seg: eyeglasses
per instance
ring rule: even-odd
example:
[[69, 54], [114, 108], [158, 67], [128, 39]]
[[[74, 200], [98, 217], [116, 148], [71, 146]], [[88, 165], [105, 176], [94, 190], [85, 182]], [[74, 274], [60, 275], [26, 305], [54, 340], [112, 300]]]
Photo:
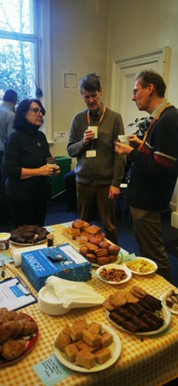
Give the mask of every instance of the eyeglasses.
[[43, 109], [37, 108], [31, 108], [27, 111], [31, 111], [30, 110], [34, 112], [36, 114], [40, 114], [41, 113], [44, 117], [45, 113], [41, 110]]
[[144, 87], [138, 87], [140, 88], [135, 89], [137, 88], [133, 89], [133, 95], [136, 96], [139, 90], [143, 88]]
[[149, 86], [147, 85], [133, 89], [133, 95], [136, 96], [139, 90], [142, 89], [146, 88]]

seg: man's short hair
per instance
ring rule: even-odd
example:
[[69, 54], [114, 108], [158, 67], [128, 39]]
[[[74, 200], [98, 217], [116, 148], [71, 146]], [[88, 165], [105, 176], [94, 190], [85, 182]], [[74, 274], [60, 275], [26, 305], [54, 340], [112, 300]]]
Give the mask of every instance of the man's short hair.
[[8, 102], [10, 102], [16, 104], [17, 102], [18, 97], [17, 92], [12, 89], [7, 89], [9, 90], [6, 90], [3, 96], [3, 101]]
[[136, 80], [139, 80], [143, 88], [144, 87], [145, 87], [149, 85], [149, 84], [153, 84], [156, 92], [157, 96], [161, 98], [165, 96], [166, 86], [165, 82], [161, 75], [153, 71], [146, 70], [141, 72], [140, 72], [137, 77]]
[[80, 84], [80, 91], [82, 88], [88, 91], [92, 91], [96, 92], [97, 91], [101, 91], [101, 88], [100, 77], [94, 73], [90, 73], [92, 74], [88, 74], [81, 79]]

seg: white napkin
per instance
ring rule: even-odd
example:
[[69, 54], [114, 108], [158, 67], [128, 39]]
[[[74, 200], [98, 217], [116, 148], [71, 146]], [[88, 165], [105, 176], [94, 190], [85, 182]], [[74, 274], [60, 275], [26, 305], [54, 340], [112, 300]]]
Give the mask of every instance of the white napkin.
[[102, 304], [105, 299], [103, 296], [95, 292], [93, 288], [89, 285], [85, 283], [81, 282], [77, 282], [65, 280], [52, 275], [52, 276], [48, 277], [46, 281], [46, 286], [49, 290], [53, 290], [55, 294], [59, 300], [59, 304], [62, 304], [64, 308], [69, 308], [85, 307], [94, 306], [100, 304]]

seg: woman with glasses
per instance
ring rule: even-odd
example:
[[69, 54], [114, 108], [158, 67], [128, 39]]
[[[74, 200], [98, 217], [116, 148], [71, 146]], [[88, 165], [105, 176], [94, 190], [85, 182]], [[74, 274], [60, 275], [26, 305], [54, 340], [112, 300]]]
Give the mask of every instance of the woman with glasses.
[[59, 173], [59, 167], [56, 165], [48, 165], [46, 159], [51, 156], [47, 140], [43, 132], [39, 130], [43, 122], [43, 117], [45, 114], [45, 110], [41, 103], [38, 99], [25, 99], [18, 106], [15, 116], [13, 133], [10, 135], [6, 144], [3, 158], [2, 171], [6, 181], [6, 190], [9, 204], [12, 214], [15, 227], [16, 226], [28, 224], [43, 226], [45, 218], [48, 193], [48, 177]]

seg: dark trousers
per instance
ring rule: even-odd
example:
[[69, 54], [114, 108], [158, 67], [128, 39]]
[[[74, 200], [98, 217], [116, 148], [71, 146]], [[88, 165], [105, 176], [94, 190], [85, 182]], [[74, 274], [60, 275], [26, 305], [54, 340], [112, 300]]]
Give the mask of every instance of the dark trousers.
[[94, 213], [96, 213], [96, 206], [97, 206], [99, 213], [103, 226], [106, 237], [107, 238], [114, 243], [117, 244], [116, 218], [115, 215], [115, 200], [108, 199], [109, 190], [109, 186], [92, 186], [85, 184], [77, 183], [77, 191], [78, 209], [80, 218], [88, 222], [92, 221], [94, 217]]
[[64, 177], [64, 183], [66, 192], [67, 206], [67, 210], [72, 210], [77, 208], [77, 202], [76, 185], [76, 175], [74, 171], [70, 171], [70, 172], [65, 174]]
[[0, 223], [2, 224], [6, 224], [9, 222], [10, 218], [10, 212], [7, 198], [6, 194], [5, 183], [4, 179], [2, 175], [1, 169], [2, 165], [3, 152], [1, 150], [0, 152]]
[[165, 249], [164, 244], [162, 237], [161, 224], [161, 218], [159, 212], [148, 211], [131, 207], [130, 206], [135, 237], [138, 243], [140, 252], [140, 256], [152, 259], [154, 261], [157, 263], [158, 267], [157, 273], [159, 274], [169, 281], [171, 281], [171, 277], [170, 268], [168, 257]]
[[10, 199], [9, 202], [10, 207], [12, 215], [14, 226], [17, 227], [23, 225], [36, 225], [43, 226], [45, 221], [46, 209], [47, 202], [46, 199], [35, 200], [31, 201], [25, 201], [23, 200], [19, 201]]

